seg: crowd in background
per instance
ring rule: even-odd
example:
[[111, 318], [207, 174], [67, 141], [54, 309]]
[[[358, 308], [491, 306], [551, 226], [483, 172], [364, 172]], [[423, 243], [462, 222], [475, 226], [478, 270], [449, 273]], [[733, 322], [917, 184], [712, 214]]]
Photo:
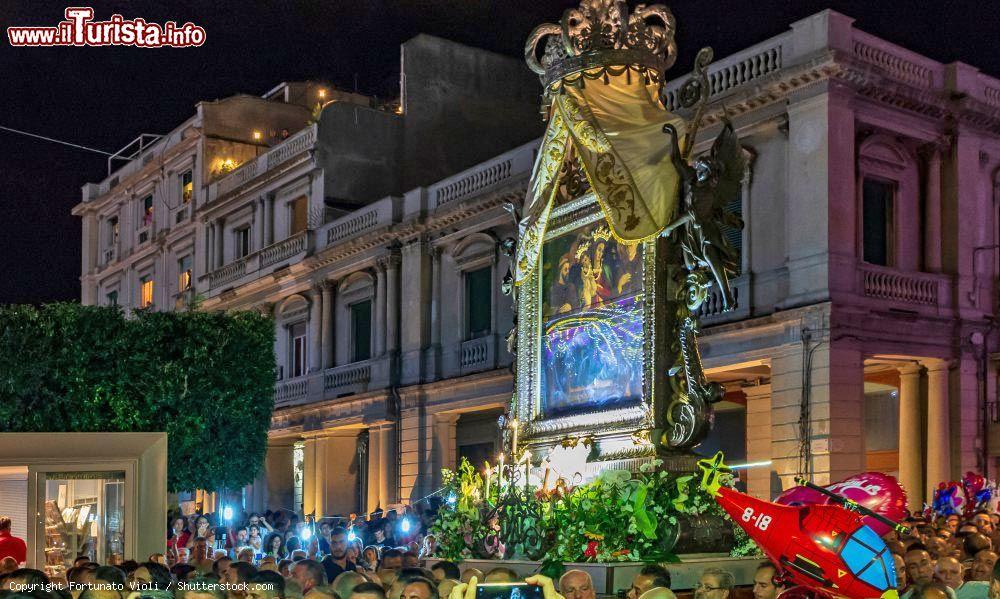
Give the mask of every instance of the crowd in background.
[[[150, 555], [146, 561], [99, 565], [86, 555], [80, 556], [62, 579], [50, 579], [41, 571], [22, 567], [14, 557], [0, 558], [0, 599], [19, 597], [39, 599], [474, 599], [480, 583], [524, 582], [539, 587], [542, 599], [597, 599], [600, 592], [587, 572], [570, 567], [556, 581], [538, 574], [525, 578], [503, 564], [483, 571], [473, 565], [433, 560], [434, 538], [424, 533], [437, 505], [428, 508], [378, 514], [367, 520], [305, 522], [285, 511], [240, 515], [236, 525], [215, 522], [211, 515], [171, 518], [167, 553]], [[1000, 515], [979, 511], [967, 520], [954, 515], [930, 520], [908, 518], [906, 534], [889, 533], [885, 540], [894, 558], [900, 595], [905, 599], [1000, 599], [1000, 569], [995, 548], [1000, 540]], [[788, 589], [771, 563], [763, 562], [756, 569], [752, 586], [737, 586], [734, 574], [719, 568], [705, 568], [693, 590], [674, 590], [669, 569], [652, 563], [639, 569], [628, 588], [619, 591], [619, 599], [750, 599], [836, 597], [835, 593], [797, 587]], [[10, 522], [0, 517], [0, 537], [9, 536]]]

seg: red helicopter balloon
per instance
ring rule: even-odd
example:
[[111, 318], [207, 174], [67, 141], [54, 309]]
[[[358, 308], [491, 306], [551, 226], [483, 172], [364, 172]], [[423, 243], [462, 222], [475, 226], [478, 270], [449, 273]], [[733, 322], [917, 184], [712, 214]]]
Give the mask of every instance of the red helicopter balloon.
[[[758, 499], [721, 485], [720, 476], [732, 472], [723, 462], [723, 455], [720, 451], [711, 459], [699, 460], [698, 465], [703, 471], [701, 484], [760, 547], [771, 561], [780, 570], [779, 575], [793, 584], [827, 589], [837, 594], [855, 598], [898, 598], [893, 558], [883, 540], [863, 522], [857, 511], [871, 512], [851, 501], [835, 495], [842, 504], [787, 506]], [[810, 488], [826, 490], [799, 480]]]

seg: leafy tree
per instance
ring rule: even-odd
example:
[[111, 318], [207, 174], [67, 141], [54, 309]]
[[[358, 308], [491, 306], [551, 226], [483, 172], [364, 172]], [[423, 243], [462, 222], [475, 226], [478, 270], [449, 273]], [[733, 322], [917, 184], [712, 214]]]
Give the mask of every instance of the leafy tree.
[[164, 431], [168, 433], [168, 486], [171, 491], [202, 489], [235, 489], [252, 482], [264, 459], [273, 401], [273, 321], [254, 312], [164, 312], [138, 311], [128, 319], [119, 308], [57, 303], [37, 307], [20, 305], [0, 306], [0, 432], [29, 432]]

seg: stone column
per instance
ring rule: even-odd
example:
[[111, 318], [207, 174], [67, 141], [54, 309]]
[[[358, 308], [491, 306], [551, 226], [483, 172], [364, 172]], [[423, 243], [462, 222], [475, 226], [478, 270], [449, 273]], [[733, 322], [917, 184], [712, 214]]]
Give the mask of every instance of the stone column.
[[951, 453], [949, 395], [949, 363], [942, 360], [927, 362], [927, 392], [928, 396], [927, 425], [926, 497], [931, 497], [938, 483], [951, 480]]
[[265, 245], [270, 245], [274, 243], [274, 199], [266, 194], [263, 199], [264, 205], [264, 215], [266, 223], [264, 230]]
[[309, 334], [309, 353], [308, 360], [310, 372], [315, 372], [321, 370], [322, 358], [322, 346], [321, 342], [323, 322], [322, 317], [322, 290], [320, 285], [314, 285], [311, 291], [310, 299]]
[[205, 229], [206, 233], [206, 255], [205, 260], [206, 274], [215, 270], [215, 243], [214, 239], [215, 231], [215, 223], [211, 222], [208, 222]]
[[254, 219], [253, 223], [256, 248], [258, 250], [262, 249], [265, 245], [264, 232], [264, 200], [262, 196], [254, 202]]
[[928, 151], [927, 158], [926, 187], [924, 258], [925, 270], [929, 272], [941, 272], [941, 246], [942, 236], [941, 221], [942, 217], [941, 208], [941, 187], [940, 183], [941, 167], [941, 159], [940, 152], [935, 146]]
[[303, 502], [302, 509], [305, 514], [317, 514], [319, 510], [316, 500], [319, 493], [317, 489], [319, 485], [322, 469], [318, 463], [321, 458], [319, 455], [317, 438], [305, 439], [304, 445], [303, 458]]
[[399, 350], [399, 319], [400, 315], [399, 280], [399, 268], [401, 261], [399, 252], [394, 252], [387, 258], [386, 266], [386, 351], [396, 354]]
[[369, 513], [380, 507], [384, 509], [389, 505], [396, 502], [395, 475], [397, 460], [394, 446], [395, 426], [390, 422], [369, 427], [368, 486], [367, 505], [364, 510]]
[[318, 438], [307, 441], [307, 447], [310, 442], [314, 445], [313, 457], [315, 464], [313, 470], [314, 482], [313, 489], [314, 493], [313, 498], [313, 503], [314, 515], [318, 519], [327, 514], [327, 494], [328, 478], [327, 474], [328, 464], [327, 456], [328, 450], [328, 438], [323, 438]]
[[373, 356], [379, 357], [383, 355], [385, 351], [386, 333], [386, 294], [385, 265], [383, 261], [379, 260], [376, 269], [376, 280], [374, 325], [375, 329], [374, 348]]
[[[783, 489], [794, 485], [793, 477], [803, 468], [817, 484], [825, 485], [865, 470], [865, 452], [863, 435], [863, 358], [860, 350], [845, 341], [829, 341], [815, 333], [805, 348], [802, 344], [788, 344], [772, 356], [772, 467], [781, 478]], [[810, 420], [808, 430], [808, 463], [800, 464], [804, 454], [800, 436], [800, 417], [804, 390], [808, 395]], [[809, 323], [811, 330], [818, 331], [821, 320]], [[807, 380], [810, 384], [807, 390], [802, 388]]]
[[899, 464], [899, 482], [907, 492], [908, 508], [914, 510], [922, 508], [924, 497], [923, 476], [922, 431], [920, 397], [920, 366], [916, 364], [908, 364], [899, 369], [900, 382], [899, 395], [899, 442], [898, 446]]
[[220, 268], [225, 264], [224, 249], [224, 219], [218, 218], [216, 225], [216, 268]]
[[334, 348], [333, 343], [334, 333], [333, 306], [335, 295], [335, 283], [332, 281], [324, 281], [321, 286], [322, 304], [321, 343], [322, 348], [321, 359], [321, 365], [323, 369], [331, 368], [334, 364]]
[[340, 429], [332, 431], [330, 435], [323, 438], [325, 450], [325, 468], [323, 504], [324, 513], [328, 515], [335, 514], [347, 515], [358, 511], [357, 477], [357, 429]]
[[[433, 414], [434, 436], [432, 447], [432, 458], [433, 471], [429, 473], [425, 472], [420, 473], [429, 479], [424, 485], [418, 484], [423, 490], [440, 488], [441, 484], [441, 472], [443, 468], [454, 470], [456, 466], [456, 456], [457, 452], [456, 437], [457, 422], [460, 415], [456, 413]], [[477, 468], [482, 465], [474, 464]]]
[[432, 246], [430, 250], [432, 261], [431, 335], [431, 348], [433, 359], [431, 378], [436, 379], [441, 376], [441, 276], [441, 248]]
[[[746, 462], [751, 463], [768, 461], [772, 459], [771, 438], [772, 425], [771, 410], [771, 384], [764, 384], [742, 388], [747, 399], [746, 410]], [[747, 483], [747, 490], [752, 496], [771, 501], [774, 495], [771, 488], [771, 478], [772, 466], [752, 468], [746, 471]]]

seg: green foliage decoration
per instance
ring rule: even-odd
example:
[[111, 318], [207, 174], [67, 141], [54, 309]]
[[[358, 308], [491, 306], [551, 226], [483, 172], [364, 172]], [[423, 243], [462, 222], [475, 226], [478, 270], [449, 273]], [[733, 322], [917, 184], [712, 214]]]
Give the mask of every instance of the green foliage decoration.
[[0, 306], [0, 432], [168, 432], [168, 487], [171, 491], [236, 489], [253, 481], [264, 459], [273, 404], [274, 365], [272, 319], [253, 312], [156, 312], [140, 309], [128, 318], [119, 308], [86, 306], [70, 303], [55, 303], [37, 307], [22, 305]]
[[[672, 544], [685, 520], [693, 516], [722, 520], [734, 529], [738, 541], [732, 555], [754, 555], [756, 546], [700, 486], [695, 476], [677, 476], [662, 470], [656, 461], [641, 466], [638, 474], [620, 470], [604, 470], [594, 481], [572, 488], [546, 493], [514, 489], [516, 499], [511, 502], [507, 493], [502, 498], [495, 475], [487, 495], [483, 476], [464, 459], [457, 471], [444, 470], [442, 496], [452, 498], [440, 511], [431, 531], [437, 538], [437, 556], [451, 561], [476, 557], [527, 558], [550, 564], [587, 561], [602, 562], [640, 561], [647, 562], [676, 561]], [[525, 526], [515, 527], [521, 536], [517, 538], [508, 538], [505, 516], [530, 514], [528, 534], [533, 551], [525, 552]]]

